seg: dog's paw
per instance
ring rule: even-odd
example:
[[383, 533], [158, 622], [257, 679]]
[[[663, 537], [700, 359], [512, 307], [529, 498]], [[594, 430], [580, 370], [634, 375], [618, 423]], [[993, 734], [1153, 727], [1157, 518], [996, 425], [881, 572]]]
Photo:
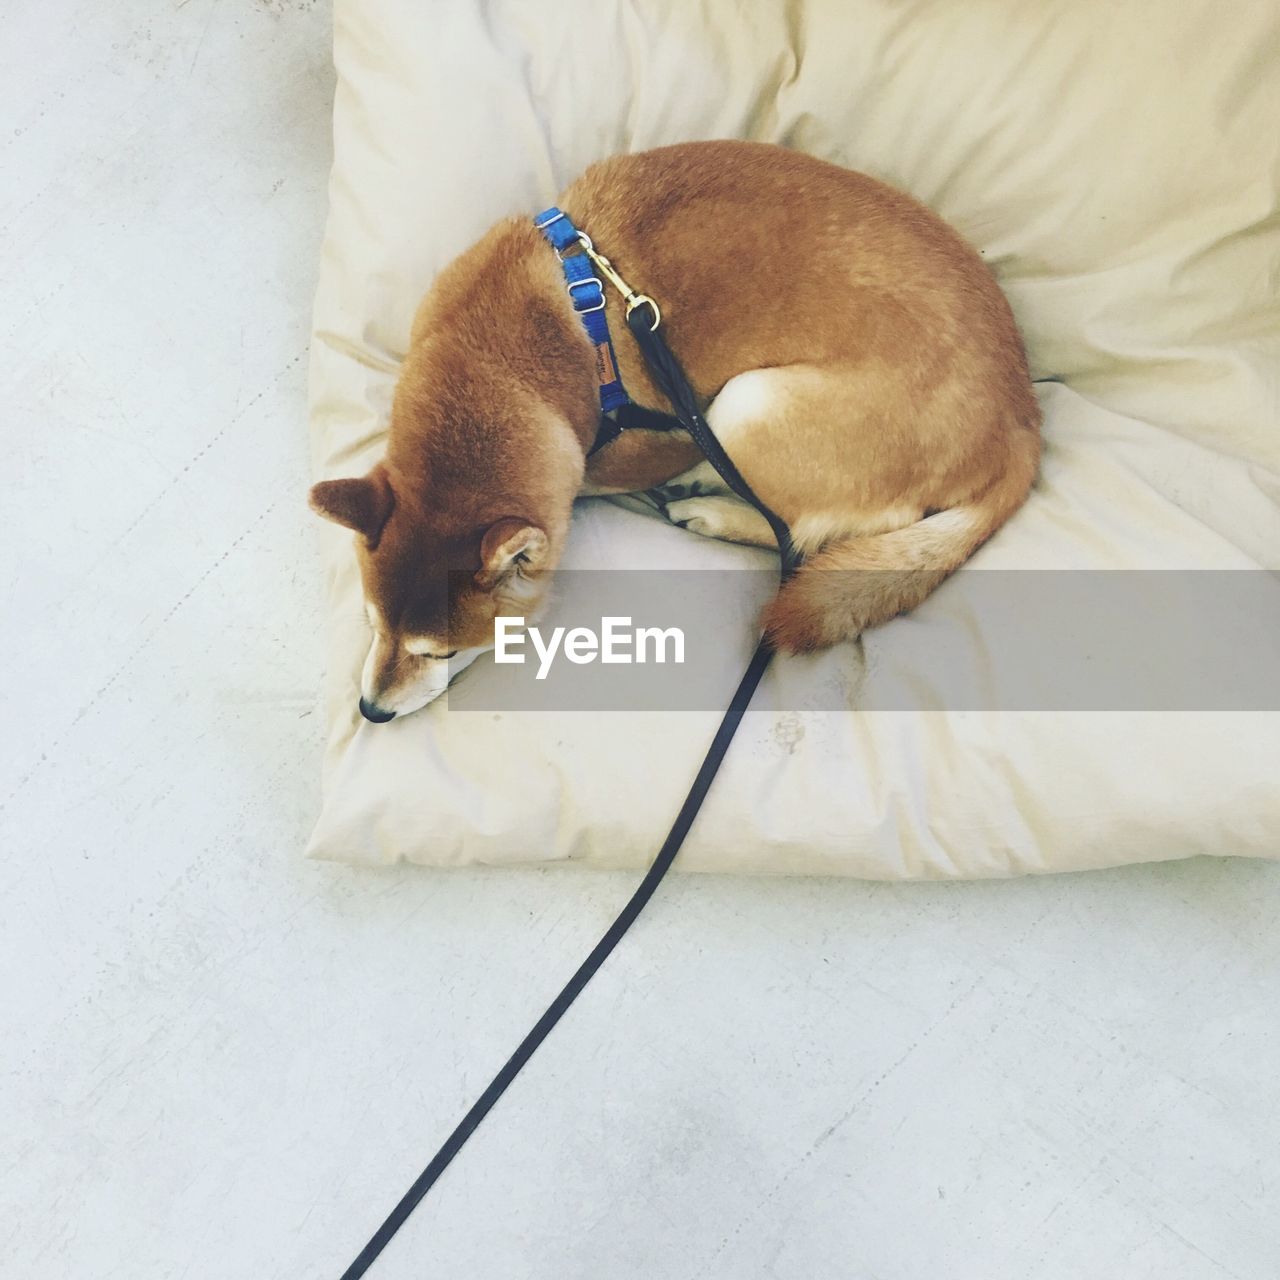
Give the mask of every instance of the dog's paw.
[[684, 481], [673, 481], [646, 491], [647, 495], [661, 507], [679, 501], [713, 492], [712, 487], [697, 480], [688, 480]]
[[728, 530], [722, 501], [710, 500], [700, 497], [689, 497], [680, 500], [670, 501], [665, 506], [666, 517], [673, 523], [692, 532], [708, 537], [717, 538], [726, 536]]

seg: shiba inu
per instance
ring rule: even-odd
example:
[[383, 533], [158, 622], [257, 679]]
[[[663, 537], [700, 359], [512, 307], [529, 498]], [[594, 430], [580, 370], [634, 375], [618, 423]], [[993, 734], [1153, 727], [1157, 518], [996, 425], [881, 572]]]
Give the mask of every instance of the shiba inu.
[[[558, 205], [631, 280], [661, 303], [663, 327], [717, 435], [757, 495], [788, 524], [807, 561], [768, 606], [762, 624], [779, 652], [827, 648], [911, 608], [971, 555], [1023, 503], [1038, 467], [1040, 415], [1012, 312], [988, 268], [959, 235], [917, 201], [867, 176], [772, 145], [724, 141], [678, 145], [598, 163], [567, 189]], [[372, 640], [362, 677], [361, 711], [374, 722], [415, 711], [442, 693], [452, 675], [494, 644], [498, 616], [536, 617], [579, 495], [648, 492], [669, 519], [698, 534], [771, 546], [775, 537], [762, 515], [721, 486], [686, 433], [632, 428], [593, 453], [601, 412], [598, 386], [616, 371], [636, 404], [661, 411], [667, 407], [622, 320], [622, 299], [605, 290], [617, 368], [601, 372], [602, 352], [585, 331], [556, 253], [530, 218], [504, 220], [442, 271], [418, 310], [393, 404], [386, 458], [364, 477], [323, 481], [310, 491], [314, 510], [354, 531]]]

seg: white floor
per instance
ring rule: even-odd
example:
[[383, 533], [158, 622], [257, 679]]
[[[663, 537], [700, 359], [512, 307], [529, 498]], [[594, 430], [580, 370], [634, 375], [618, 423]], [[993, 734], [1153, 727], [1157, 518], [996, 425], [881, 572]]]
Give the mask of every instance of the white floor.
[[[0, 829], [4, 865], [0, 1275], [18, 1280], [336, 1277], [625, 898], [632, 879], [580, 873], [375, 873], [305, 863], [298, 854], [318, 799], [321, 590], [309, 514], [304, 393], [307, 319], [324, 210], [329, 111], [328, 12], [308, 0], [19, 3], [3, 20], [4, 448]], [[371, 1275], [499, 1280], [1273, 1280], [1280, 1270], [1280, 867], [1223, 860], [1011, 884], [909, 887], [679, 878], [673, 882]]]

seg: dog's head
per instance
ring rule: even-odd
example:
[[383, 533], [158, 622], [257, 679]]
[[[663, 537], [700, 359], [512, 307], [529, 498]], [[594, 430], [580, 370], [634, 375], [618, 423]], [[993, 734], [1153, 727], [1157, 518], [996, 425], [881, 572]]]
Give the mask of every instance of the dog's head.
[[380, 464], [364, 477], [320, 482], [311, 489], [310, 504], [318, 514], [354, 531], [367, 616], [374, 635], [361, 679], [360, 710], [367, 720], [380, 723], [422, 708], [444, 692], [451, 678], [494, 644], [494, 619], [503, 615], [535, 615], [545, 592], [550, 545], [546, 531], [521, 514], [501, 515], [464, 522], [467, 528], [446, 528], [414, 499], [411, 485], [399, 484], [387, 466]]

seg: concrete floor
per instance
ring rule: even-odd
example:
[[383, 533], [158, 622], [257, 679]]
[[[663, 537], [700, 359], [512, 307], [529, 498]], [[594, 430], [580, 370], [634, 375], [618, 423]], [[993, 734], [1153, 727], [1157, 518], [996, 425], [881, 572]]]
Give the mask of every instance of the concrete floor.
[[[18, 1280], [336, 1277], [626, 897], [632, 878], [577, 872], [369, 872], [304, 862], [298, 854], [317, 804], [321, 613], [319, 568], [303, 499], [308, 471], [304, 394], [308, 314], [324, 210], [331, 80], [325, 7], [279, 0], [19, 4], [6, 11], [3, 154], [5, 450], [0, 802], [4, 918], [0, 1274]], [[1223, 860], [1036, 881], [917, 887], [685, 878], [675, 879], [373, 1273], [382, 1280], [668, 1280], [1273, 1280], [1280, 1268], [1280, 867]]]

